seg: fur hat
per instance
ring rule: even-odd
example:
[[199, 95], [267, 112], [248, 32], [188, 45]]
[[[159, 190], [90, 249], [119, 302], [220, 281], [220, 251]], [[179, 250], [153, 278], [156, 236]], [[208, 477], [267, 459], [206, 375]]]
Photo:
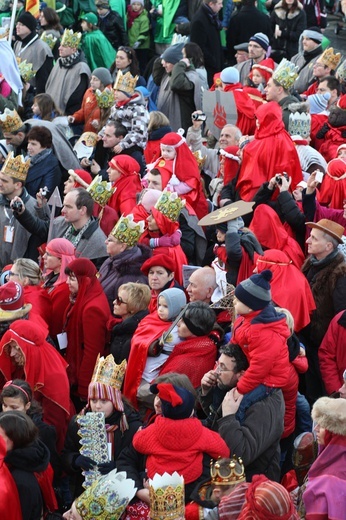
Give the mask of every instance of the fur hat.
[[258, 274], [255, 274], [240, 283], [236, 288], [234, 293], [236, 298], [245, 305], [254, 311], [264, 309], [271, 301], [271, 294], [270, 281], [272, 278], [272, 272], [267, 269]]
[[182, 309], [186, 304], [186, 298], [185, 293], [181, 289], [175, 288], [170, 288], [163, 291], [159, 293], [158, 300], [161, 296], [165, 299], [168, 309], [168, 320], [172, 320], [176, 318]]
[[339, 435], [346, 436], [346, 399], [340, 398], [335, 399], [327, 397], [322, 397], [315, 402], [312, 409], [312, 418], [319, 426], [326, 429], [330, 432]]
[[36, 31], [37, 25], [37, 21], [36, 19], [30, 12], [24, 11], [19, 17], [17, 21], [18, 22], [27, 27], [32, 32]]
[[158, 396], [161, 402], [162, 414], [164, 417], [176, 420], [189, 418], [194, 410], [195, 399], [192, 393], [186, 389], [173, 385], [170, 383], [159, 383], [150, 385], [150, 391]]

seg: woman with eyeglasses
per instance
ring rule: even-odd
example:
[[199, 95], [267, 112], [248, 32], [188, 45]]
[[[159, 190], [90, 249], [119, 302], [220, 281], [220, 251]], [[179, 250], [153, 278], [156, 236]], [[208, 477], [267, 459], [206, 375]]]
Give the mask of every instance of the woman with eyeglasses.
[[34, 313], [39, 321], [43, 320], [48, 328], [50, 329], [51, 323], [54, 318], [52, 311], [52, 303], [50, 298], [45, 290], [42, 286], [43, 282], [42, 272], [37, 263], [30, 259], [24, 258], [19, 258], [14, 263], [8, 276], [9, 280], [19, 283], [23, 287], [24, 299], [25, 304], [32, 304], [31, 317]]

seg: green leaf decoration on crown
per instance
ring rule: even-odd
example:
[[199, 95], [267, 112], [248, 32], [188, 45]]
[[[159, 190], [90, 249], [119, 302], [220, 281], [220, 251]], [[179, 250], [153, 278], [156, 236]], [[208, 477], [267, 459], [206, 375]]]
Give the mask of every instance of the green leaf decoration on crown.
[[93, 180], [87, 189], [94, 201], [104, 208], [110, 198], [113, 194], [116, 188], [112, 187], [112, 182], [102, 181], [102, 176], [97, 175]]
[[82, 35], [82, 33], [78, 32], [74, 33], [72, 29], [65, 29], [63, 36], [61, 40], [61, 45], [67, 47], [74, 48], [78, 48], [79, 45], [81, 41]]
[[115, 102], [114, 95], [114, 90], [110, 88], [106, 87], [102, 92], [98, 89], [96, 90], [95, 94], [97, 102], [99, 108], [109, 108], [113, 106]]
[[280, 63], [274, 72], [272, 77], [286, 90], [290, 89], [298, 76], [298, 68], [291, 62], [284, 58]]
[[27, 60], [22, 60], [18, 65], [19, 71], [22, 78], [26, 83], [30, 81], [31, 79], [35, 77], [37, 71], [35, 71], [34, 72], [32, 63], [28, 63]]
[[51, 34], [50, 34], [45, 31], [44, 31], [41, 36], [41, 40], [45, 42], [51, 48], [49, 49], [53, 49], [57, 41], [57, 37], [55, 37]]
[[173, 192], [163, 191], [162, 194], [156, 203], [154, 207], [161, 213], [175, 223], [178, 220], [180, 212], [185, 205], [185, 200], [180, 199], [177, 193]]
[[126, 243], [130, 248], [136, 245], [145, 228], [145, 222], [143, 221], [135, 222], [132, 214], [125, 216], [121, 216], [117, 223], [111, 232], [111, 235], [117, 239], [120, 243]]

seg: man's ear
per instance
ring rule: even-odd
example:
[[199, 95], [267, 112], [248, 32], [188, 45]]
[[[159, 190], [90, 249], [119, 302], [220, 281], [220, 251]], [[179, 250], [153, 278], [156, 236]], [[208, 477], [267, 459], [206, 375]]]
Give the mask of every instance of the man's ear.
[[241, 372], [236, 373], [237, 380], [239, 381], [242, 376], [244, 375], [245, 371], [243, 370], [239, 371]]

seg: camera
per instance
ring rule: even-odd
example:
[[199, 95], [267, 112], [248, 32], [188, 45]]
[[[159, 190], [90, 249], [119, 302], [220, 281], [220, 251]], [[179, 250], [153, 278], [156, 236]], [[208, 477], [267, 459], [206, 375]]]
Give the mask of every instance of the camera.
[[19, 213], [22, 211], [23, 207], [23, 206], [22, 202], [17, 200], [18, 201], [14, 201], [11, 206], [12, 210]]
[[275, 180], [277, 184], [281, 186], [282, 184], [282, 177], [284, 177], [288, 182], [289, 180], [289, 175], [288, 177], [287, 173], [282, 173], [284, 174], [278, 174], [275, 176]]
[[43, 198], [47, 198], [49, 191], [47, 187], [46, 186], [43, 188], [41, 188], [40, 193]]
[[203, 113], [194, 113], [196, 114], [192, 114], [192, 121], [204, 121], [202, 122], [206, 121], [206, 115]]

